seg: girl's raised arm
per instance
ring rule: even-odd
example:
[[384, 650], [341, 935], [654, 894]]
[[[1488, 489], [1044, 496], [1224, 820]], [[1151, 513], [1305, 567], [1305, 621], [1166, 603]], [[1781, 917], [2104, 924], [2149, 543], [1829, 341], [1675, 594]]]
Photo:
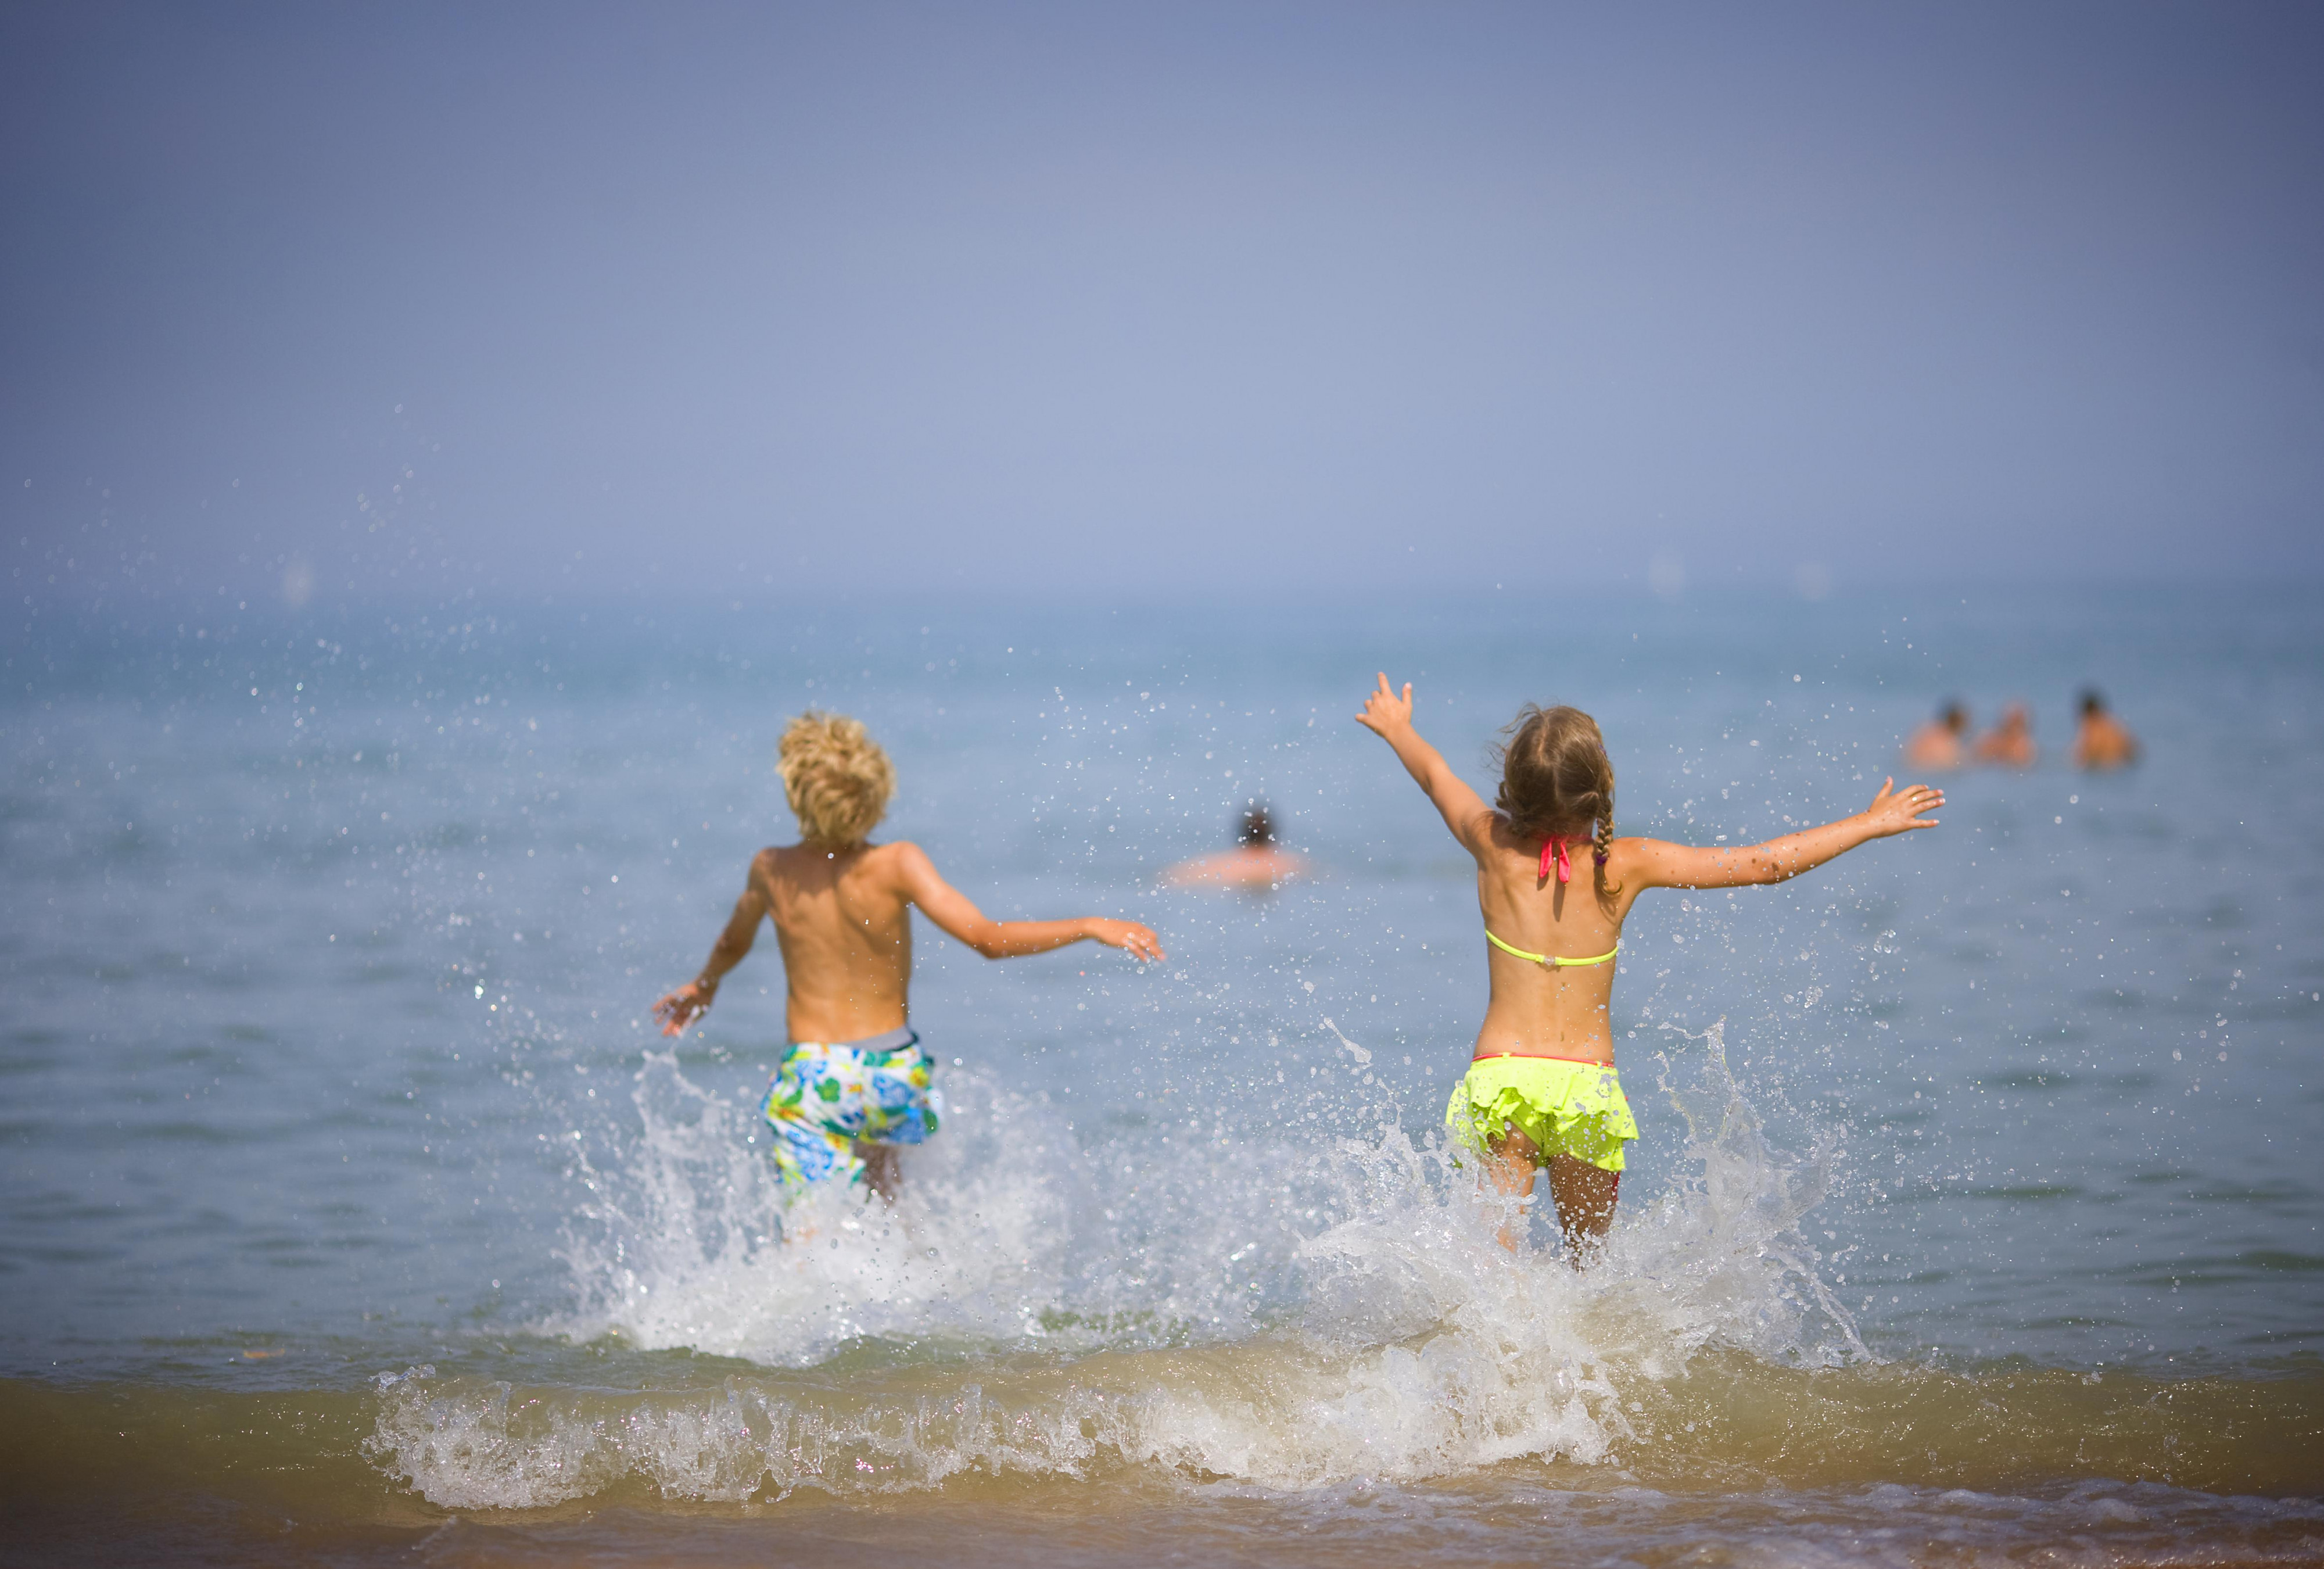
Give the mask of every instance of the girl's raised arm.
[[1413, 728], [1411, 685], [1406, 682], [1399, 696], [1383, 671], [1357, 721], [1381, 736], [1436, 807], [1454, 837], [1475, 854], [1486, 842], [1492, 813], [1481, 798]]
[[1894, 791], [1892, 780], [1886, 780], [1866, 811], [1821, 826], [1806, 829], [1753, 845], [1731, 847], [1699, 847], [1646, 838], [1618, 842], [1625, 863], [1619, 881], [1645, 887], [1710, 888], [1775, 883], [1793, 878], [1870, 840], [1939, 825], [1921, 815], [1944, 806], [1942, 791], [1922, 784]]

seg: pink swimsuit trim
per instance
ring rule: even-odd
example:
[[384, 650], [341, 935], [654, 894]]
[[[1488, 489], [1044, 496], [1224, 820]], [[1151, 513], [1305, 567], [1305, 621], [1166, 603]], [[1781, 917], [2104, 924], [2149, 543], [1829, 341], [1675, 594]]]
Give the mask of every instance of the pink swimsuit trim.
[[1472, 1062], [1508, 1057], [1544, 1060], [1563, 1061], [1610, 1069], [1615, 1066], [1612, 1062], [1597, 1059], [1578, 1059], [1555, 1055], [1517, 1051], [1498, 1051], [1480, 1054], [1472, 1057]]
[[[1553, 864], [1557, 882], [1567, 883], [1571, 881], [1571, 866], [1568, 836], [1552, 834], [1544, 840], [1537, 876], [1540, 881], [1546, 881], [1552, 874]], [[1593, 850], [1592, 862], [1600, 868], [1608, 863], [1605, 853]]]

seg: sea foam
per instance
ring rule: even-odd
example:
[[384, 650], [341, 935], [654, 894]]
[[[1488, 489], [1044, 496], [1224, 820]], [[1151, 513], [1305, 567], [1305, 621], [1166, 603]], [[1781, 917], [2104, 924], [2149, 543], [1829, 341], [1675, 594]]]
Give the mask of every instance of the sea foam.
[[1832, 1149], [1790, 1157], [1772, 1148], [1730, 1073], [1717, 1027], [1660, 1057], [1659, 1084], [1688, 1128], [1686, 1171], [1663, 1194], [1631, 1196], [1600, 1259], [1579, 1272], [1554, 1248], [1509, 1252], [1493, 1240], [1505, 1215], [1436, 1139], [1416, 1140], [1379, 1107], [1338, 1121], [1372, 1132], [1287, 1144], [1234, 1140], [1204, 1121], [1113, 1130], [1086, 1147], [1052, 1108], [966, 1074], [953, 1076], [945, 1131], [910, 1159], [903, 1198], [892, 1208], [835, 1190], [785, 1212], [742, 1111], [695, 1085], [668, 1056], [649, 1060], [636, 1084], [641, 1130], [620, 1166], [576, 1171], [587, 1195], [567, 1249], [580, 1305], [541, 1328], [742, 1360], [715, 1387], [622, 1394], [539, 1393], [415, 1369], [382, 1378], [374, 1457], [444, 1506], [521, 1508], [567, 1501], [633, 1478], [675, 1498], [739, 1499], [813, 1486], [841, 1494], [927, 1488], [961, 1472], [1078, 1475], [1120, 1465], [1299, 1491], [1363, 1479], [1410, 1481], [1524, 1459], [1597, 1463], [1618, 1456], [1653, 1390], [1714, 1345], [1768, 1364], [1813, 1368], [1868, 1359], [1852, 1325], [1822, 1286], [1798, 1222], [1826, 1189]]

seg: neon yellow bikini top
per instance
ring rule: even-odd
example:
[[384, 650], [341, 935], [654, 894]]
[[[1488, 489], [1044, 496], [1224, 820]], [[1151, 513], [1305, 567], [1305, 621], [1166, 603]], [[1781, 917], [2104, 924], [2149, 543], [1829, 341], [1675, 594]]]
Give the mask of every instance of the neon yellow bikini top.
[[1619, 952], [1618, 939], [1614, 948], [1605, 954], [1592, 957], [1567, 957], [1548, 955], [1524, 951], [1507, 943], [1488, 930], [1485, 935], [1492, 945], [1513, 956], [1550, 968], [1587, 967], [1612, 962]]
[[[1594, 966], [1613, 961], [1619, 952], [1619, 940], [1610, 951], [1598, 956], [1568, 958], [1527, 952], [1508, 944], [1488, 929], [1485, 934], [1492, 946], [1515, 957], [1552, 969]], [[1571, 869], [1566, 835], [1549, 835], [1544, 842], [1539, 876], [1545, 881], [1551, 876], [1553, 866], [1558, 882], [1570, 881]], [[1605, 855], [1600, 852], [1592, 856], [1600, 866], [1605, 863]]]

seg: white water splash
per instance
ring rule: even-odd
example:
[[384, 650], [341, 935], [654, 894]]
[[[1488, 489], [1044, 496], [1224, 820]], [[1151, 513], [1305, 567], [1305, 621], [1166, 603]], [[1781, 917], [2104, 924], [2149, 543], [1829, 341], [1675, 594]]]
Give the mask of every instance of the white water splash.
[[[374, 1456], [447, 1507], [533, 1507], [589, 1495], [623, 1476], [646, 1480], [674, 1498], [741, 1498], [809, 1485], [842, 1493], [930, 1487], [964, 1470], [1070, 1475], [1125, 1463], [1290, 1490], [1443, 1476], [1526, 1457], [1600, 1463], [1638, 1439], [1626, 1411], [1714, 1344], [1780, 1365], [1830, 1365], [1867, 1357], [1849, 1319], [1823, 1288], [1798, 1223], [1827, 1186], [1831, 1140], [1798, 1158], [1774, 1149], [1731, 1074], [1717, 1024], [1658, 1076], [1688, 1131], [1689, 1172], [1620, 1219], [1598, 1264], [1577, 1273], [1554, 1251], [1511, 1254], [1492, 1241], [1502, 1214], [1441, 1147], [1386, 1126], [1376, 1137], [1268, 1146], [1203, 1125], [1120, 1131], [1085, 1153], [1050, 1109], [958, 1075], [945, 1132], [908, 1166], [906, 1196], [892, 1211], [835, 1193], [790, 1215], [791, 1242], [771, 1228], [777, 1194], [740, 1112], [694, 1086], [667, 1057], [648, 1063], [636, 1098], [645, 1128], [618, 1178], [591, 1170], [591, 1208], [570, 1251], [588, 1303], [553, 1328], [807, 1369], [850, 1343], [879, 1336], [892, 1351], [844, 1374], [734, 1374], [712, 1389], [521, 1398], [507, 1386], [413, 1371], [383, 1380]], [[912, 1351], [950, 1343], [949, 1361]]]
[[1331, 1030], [1343, 1049], [1351, 1057], [1359, 1066], [1369, 1066], [1373, 1059], [1371, 1051], [1349, 1039], [1338, 1028], [1331, 1018], [1325, 1016], [1321, 1021], [1324, 1028]]
[[789, 1204], [765, 1152], [766, 1131], [754, 1112], [696, 1086], [669, 1054], [653, 1054], [638, 1075], [634, 1099], [643, 1127], [619, 1172], [581, 1171], [589, 1195], [565, 1247], [583, 1305], [542, 1327], [584, 1339], [612, 1332], [648, 1350], [682, 1347], [772, 1365], [811, 1366], [853, 1339], [885, 1335], [1004, 1338], [1040, 1334], [1039, 1315], [1052, 1302], [1070, 1234], [1066, 1199], [1078, 1177], [1076, 1153], [1038, 1103], [992, 1094], [979, 1079], [954, 1077], [945, 1131], [927, 1146], [904, 1151], [904, 1195], [892, 1208], [847, 1186], [820, 1186]]

